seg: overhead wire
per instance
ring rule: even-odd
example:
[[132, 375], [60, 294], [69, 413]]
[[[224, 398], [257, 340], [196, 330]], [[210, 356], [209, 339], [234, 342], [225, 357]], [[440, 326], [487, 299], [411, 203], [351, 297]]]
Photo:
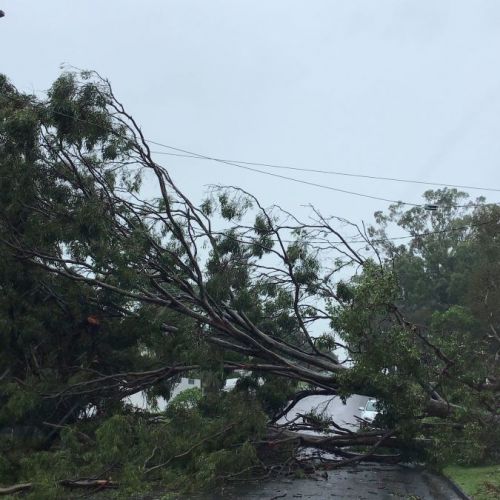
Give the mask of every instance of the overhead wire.
[[246, 165], [267, 167], [276, 169], [289, 170], [303, 172], [342, 176], [395, 182], [455, 188], [478, 190], [493, 192], [500, 192], [500, 188], [490, 188], [486, 187], [434, 182], [428, 181], [423, 181], [390, 177], [351, 173], [340, 171], [316, 169], [266, 163], [237, 160], [215, 157], [210, 157], [199, 156], [192, 154], [187, 154], [175, 153], [164, 151], [151, 151], [155, 154], [177, 157], [203, 160], [218, 161], [224, 161]]
[[[197, 159], [211, 160], [215, 162], [266, 175], [302, 184], [342, 193], [365, 198], [397, 204], [418, 207], [427, 208], [434, 211], [439, 205], [420, 203], [415, 203], [381, 197], [333, 187], [328, 185], [317, 183], [265, 171], [232, 161], [217, 158], [179, 148], [158, 142], [146, 139], [146, 142], [158, 146], [163, 147], [183, 153]], [[462, 205], [456, 204], [447, 204], [446, 207], [461, 208], [471, 208], [479, 206], [494, 205], [499, 205], [500, 203], [480, 203], [478, 204], [471, 203]], [[253, 164], [249, 162], [247, 164]]]
[[[262, 174], [310, 186], [360, 197], [397, 204], [434, 210], [440, 207], [440, 205], [407, 202], [353, 191], [313, 182], [308, 181], [261, 170], [245, 165], [230, 161], [209, 156], [155, 141], [145, 138], [143, 139], [146, 143], [176, 151], [196, 158], [213, 161], [219, 163]], [[62, 116], [95, 126], [119, 136], [121, 136], [116, 131], [101, 124], [91, 122], [63, 112], [52, 110], [53, 113]], [[460, 205], [458, 204], [447, 204], [446, 207], [461, 208], [472, 208], [482, 206], [498, 206], [500, 203], [484, 203], [476, 204], [472, 203]], [[11, 96], [7, 96], [12, 100], [16, 100]], [[121, 135], [122, 138], [127, 138], [126, 135]]]
[[[244, 169], [313, 186], [340, 192], [373, 199], [417, 207], [425, 207], [425, 204], [418, 204], [398, 201], [350, 191], [310, 182], [252, 168], [244, 165], [240, 165], [236, 162], [212, 157], [193, 152], [148, 139], [144, 138], [147, 143], [177, 151], [192, 158], [211, 160], [216, 162], [235, 166]], [[379, 240], [361, 239], [344, 240], [348, 243], [356, 243], [371, 244], [386, 241], [392, 241], [416, 238], [427, 237], [436, 234], [441, 234], [468, 229], [474, 227], [478, 227], [493, 223], [500, 222], [496, 219], [476, 224], [470, 224], [460, 227], [427, 232], [419, 234], [396, 237], [383, 238]], [[58, 111], [52, 110], [53, 113], [62, 116], [73, 119], [90, 125], [99, 127], [123, 138], [127, 138], [127, 136], [118, 134], [115, 130], [106, 127], [101, 124], [95, 123]], [[482, 204], [450, 205], [457, 208], [470, 208], [480, 206], [498, 206], [500, 203], [484, 203]], [[312, 243], [335, 244], [344, 242], [332, 242], [325, 239]], [[12, 96], [4, 95], [12, 100], [15, 100]], [[255, 163], [249, 162], [244, 162], [252, 165]], [[295, 242], [292, 240], [287, 240], [287, 242]]]

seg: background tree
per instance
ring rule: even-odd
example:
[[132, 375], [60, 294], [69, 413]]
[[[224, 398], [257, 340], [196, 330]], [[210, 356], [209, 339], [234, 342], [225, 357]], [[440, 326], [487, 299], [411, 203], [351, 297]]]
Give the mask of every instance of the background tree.
[[[465, 456], [472, 460], [480, 460], [495, 453], [494, 448], [498, 447], [498, 355], [500, 346], [498, 332], [500, 318], [498, 314], [498, 268], [500, 260], [499, 232], [500, 208], [497, 204], [483, 205], [484, 199], [466, 202], [468, 195], [449, 189], [425, 192], [425, 200], [440, 207], [438, 213], [418, 207], [406, 211], [402, 205], [391, 206], [388, 215], [379, 213], [375, 215], [380, 225], [378, 230], [372, 229], [372, 234], [381, 239], [380, 246], [398, 277], [401, 294], [396, 301], [401, 312], [427, 330], [426, 337], [436, 349], [436, 356], [424, 356], [420, 361], [425, 361], [430, 375], [429, 385], [448, 401], [461, 407], [463, 426], [469, 434], [468, 446], [463, 446], [460, 453], [452, 446], [453, 453]], [[408, 245], [400, 245], [383, 237], [389, 223], [395, 223], [413, 235]], [[443, 367], [439, 358], [448, 358]]]

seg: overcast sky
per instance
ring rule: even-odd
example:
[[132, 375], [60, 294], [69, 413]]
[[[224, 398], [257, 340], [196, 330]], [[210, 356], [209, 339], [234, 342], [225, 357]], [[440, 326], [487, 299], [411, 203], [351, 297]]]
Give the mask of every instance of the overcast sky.
[[[98, 71], [111, 80], [117, 94], [140, 123], [147, 137], [170, 145], [218, 157], [367, 174], [500, 188], [500, 0], [345, 0], [341, 1], [145, 0], [0, 0], [7, 17], [0, 19], [0, 68], [21, 90], [45, 90], [58, 75], [61, 62]], [[292, 211], [301, 211], [304, 204], [313, 203], [325, 214], [333, 214], [355, 220], [371, 220], [373, 211], [387, 207], [387, 203], [350, 196], [213, 163], [164, 157], [158, 157], [185, 191], [198, 200], [208, 184], [236, 184], [252, 192], [266, 204], [278, 203]], [[391, 199], [419, 202], [424, 186], [303, 173], [277, 172], [310, 181]], [[500, 193], [490, 193], [487, 199], [500, 202]]]

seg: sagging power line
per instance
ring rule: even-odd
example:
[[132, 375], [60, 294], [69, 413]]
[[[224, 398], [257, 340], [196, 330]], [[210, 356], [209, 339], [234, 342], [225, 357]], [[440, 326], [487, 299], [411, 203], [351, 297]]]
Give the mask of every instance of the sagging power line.
[[[173, 153], [164, 151], [151, 151], [156, 154], [192, 159], [215, 161], [225, 161], [245, 165], [267, 167], [276, 169], [289, 170], [303, 172], [359, 178], [405, 183], [444, 187], [449, 187], [453, 188], [479, 190], [491, 192], [500, 192], [500, 188], [490, 188], [479, 186], [475, 186], [425, 181], [371, 175], [351, 173], [339, 171], [294, 167], [293, 166], [237, 160], [215, 157], [206, 157], [190, 154]], [[169, 146], [163, 146], [169, 148]]]
[[[387, 198], [343, 189], [323, 184], [303, 180], [254, 168], [249, 166], [228, 160], [221, 159], [186, 150], [154, 141], [146, 139], [147, 143], [181, 152], [187, 155], [191, 155], [191, 158], [208, 160], [246, 170], [298, 183], [324, 189], [351, 195], [390, 203], [423, 208], [434, 211], [441, 207], [435, 204], [415, 203]], [[482, 203], [478, 204], [471, 203], [462, 205], [456, 204], [445, 205], [454, 208], [470, 208], [489, 205], [499, 205], [499, 203]]]
[[[436, 204], [416, 203], [393, 199], [343, 189], [323, 184], [303, 180], [254, 168], [246, 165], [205, 155], [148, 139], [144, 137], [143, 139], [146, 143], [176, 151], [200, 159], [208, 160], [265, 175], [301, 184], [319, 188], [350, 195], [389, 203], [422, 208], [433, 211], [442, 207]], [[101, 129], [122, 138], [127, 139], [126, 134], [120, 134], [115, 130], [109, 127], [80, 118], [66, 113], [55, 110], [50, 110], [54, 114], [66, 117]], [[446, 207], [457, 208], [472, 208], [482, 206], [499, 206], [500, 202], [494, 203], [482, 203], [476, 204], [472, 203], [460, 205], [458, 204], [447, 204]], [[16, 100], [11, 96], [5, 96], [12, 100]]]

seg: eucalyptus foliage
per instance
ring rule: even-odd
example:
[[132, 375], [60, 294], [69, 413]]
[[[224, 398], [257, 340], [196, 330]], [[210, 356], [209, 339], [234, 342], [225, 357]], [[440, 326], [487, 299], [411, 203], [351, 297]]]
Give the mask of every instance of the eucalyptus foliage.
[[[349, 458], [350, 463], [387, 450], [398, 460], [423, 459], [438, 464], [454, 459], [469, 462], [495, 459], [499, 445], [498, 406], [499, 301], [500, 257], [499, 206], [467, 201], [467, 194], [447, 189], [423, 193], [425, 204], [438, 206], [436, 211], [398, 205], [375, 215], [375, 226], [367, 228], [311, 210], [311, 217], [305, 222], [277, 206], [263, 207], [254, 196], [236, 187], [215, 187], [199, 206], [187, 197], [155, 159], [144, 133], [114, 94], [109, 83], [93, 72], [62, 73], [43, 100], [17, 91], [4, 76], [0, 78], [0, 414], [1, 446], [0, 479], [4, 484], [30, 480], [32, 498], [52, 498], [64, 488], [58, 481], [70, 477], [111, 477], [120, 481], [120, 492], [159, 487], [173, 492], [215, 487], [265, 471], [301, 469], [300, 450], [308, 444]], [[379, 415], [371, 428], [354, 432], [310, 415], [281, 427], [277, 422], [284, 411], [308, 394], [339, 395], [364, 394], [378, 399]], [[202, 391], [191, 391], [172, 401], [165, 412], [141, 411], [126, 404], [126, 396], [145, 390], [152, 405], [158, 396], [168, 398], [172, 387], [182, 374], [202, 378]], [[392, 223], [410, 234], [406, 243], [387, 237]], [[225, 378], [236, 373], [240, 377], [233, 393], [223, 392]], [[304, 429], [326, 432], [327, 437], [314, 440]]]

